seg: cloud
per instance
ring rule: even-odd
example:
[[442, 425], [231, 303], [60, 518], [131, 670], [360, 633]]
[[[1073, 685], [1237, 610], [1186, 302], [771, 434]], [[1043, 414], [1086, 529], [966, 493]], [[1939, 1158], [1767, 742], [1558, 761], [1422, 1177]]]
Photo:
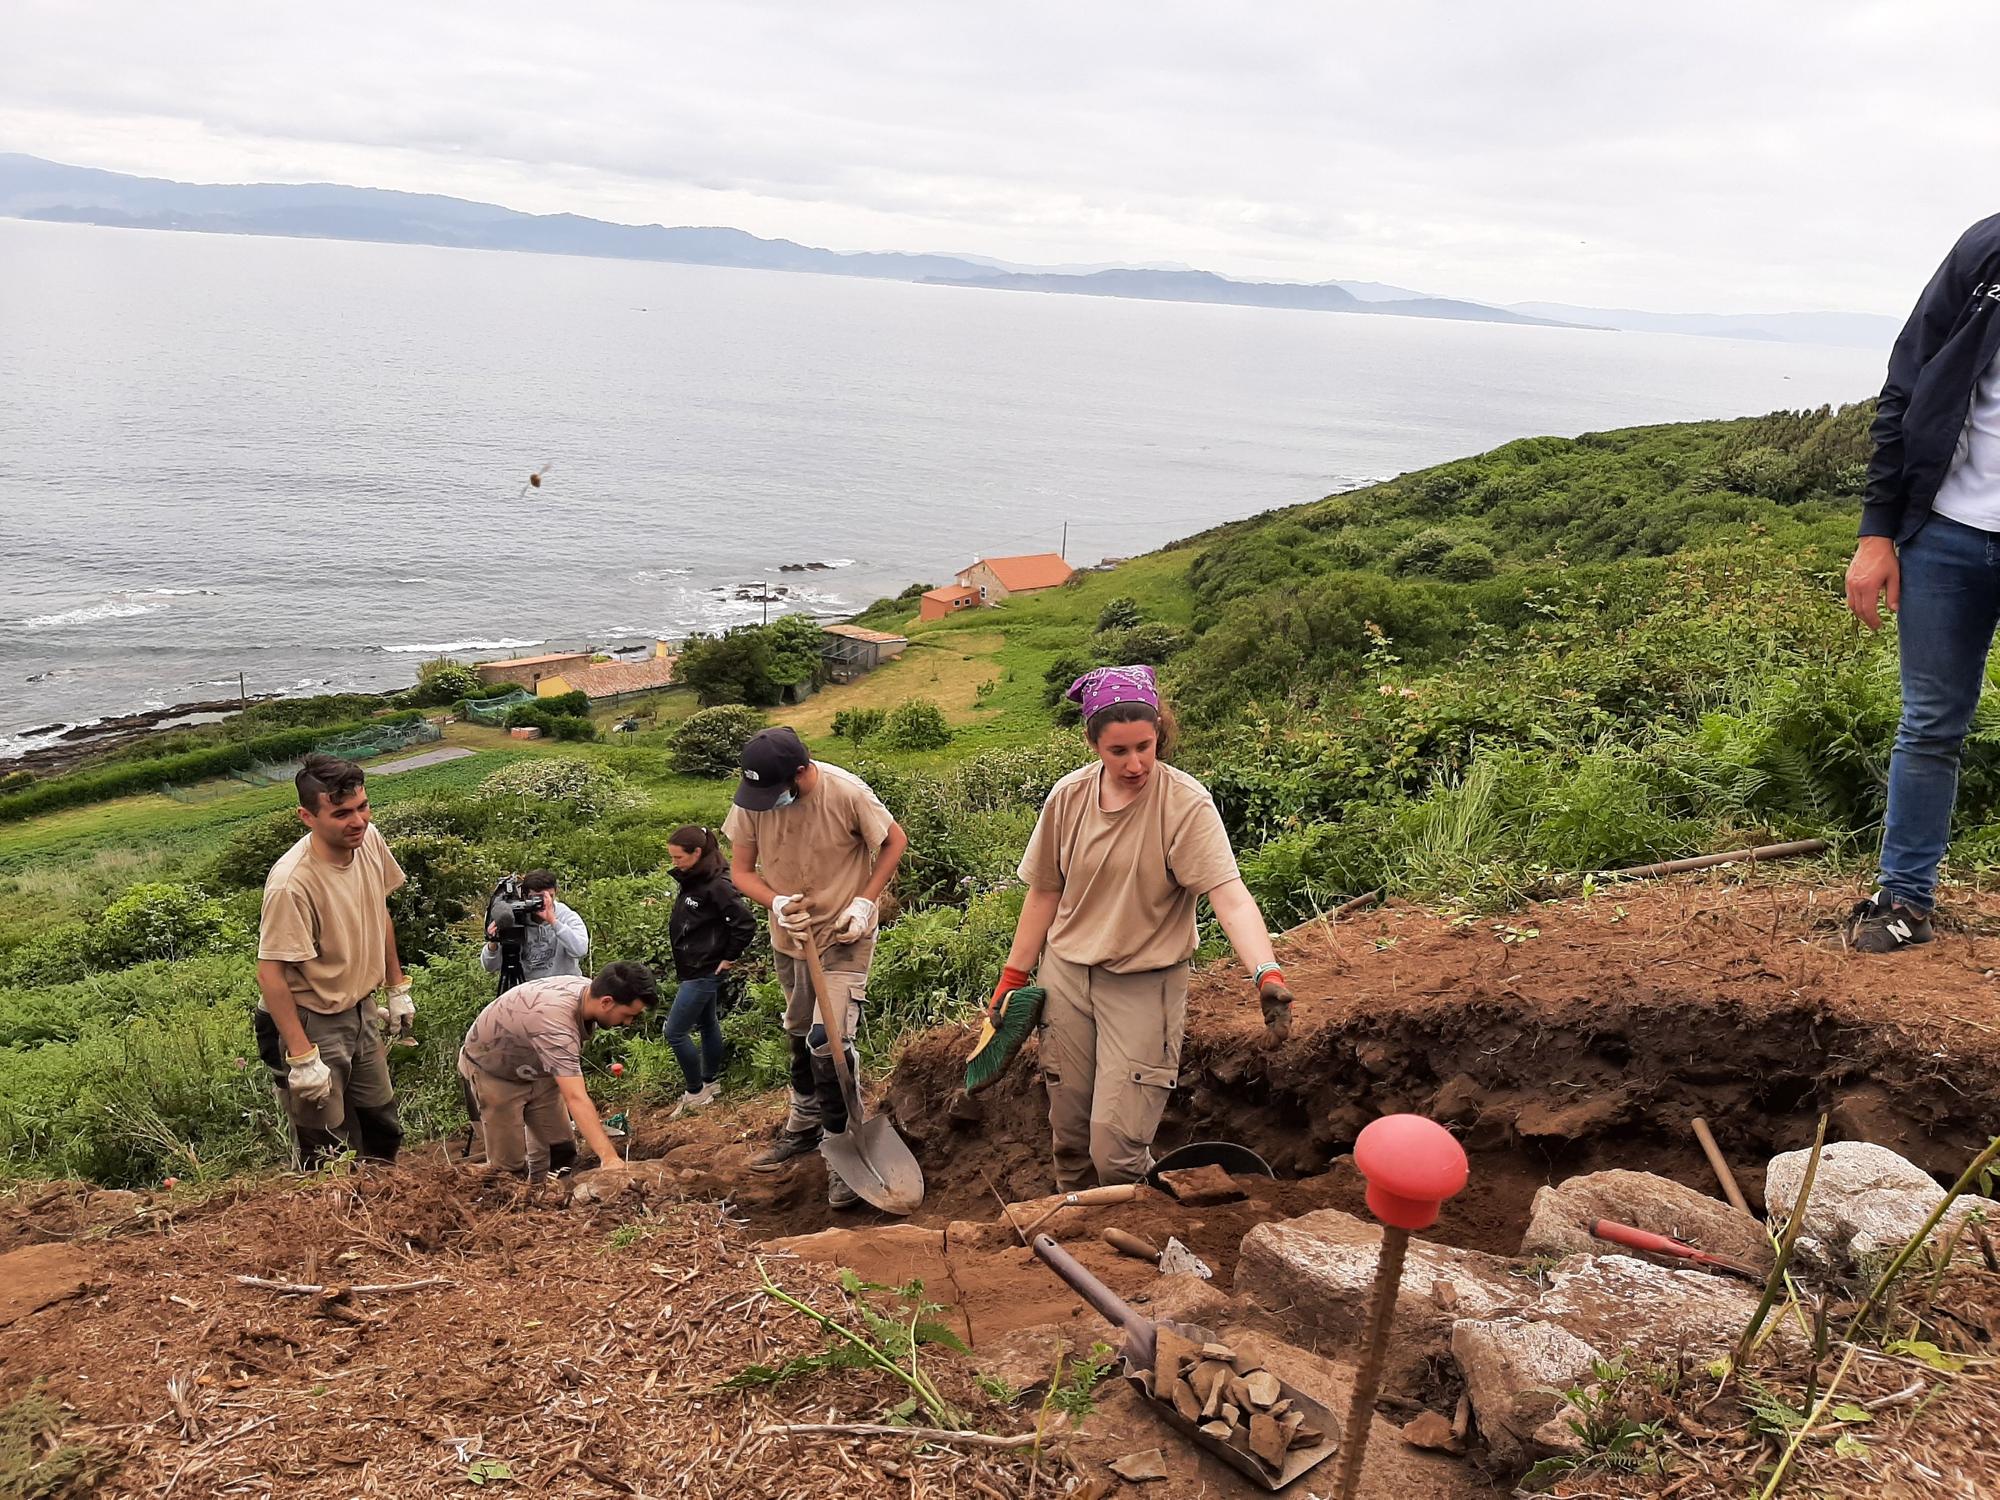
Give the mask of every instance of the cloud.
[[201, 180], [333, 180], [445, 193], [640, 222], [721, 223], [843, 249], [963, 250], [1034, 262], [1181, 261], [1240, 276], [1377, 279], [1491, 301], [1549, 298], [1676, 310], [1841, 307], [1901, 312], [1958, 231], [1991, 210], [1984, 144], [2000, 122], [1975, 5], [1938, 3], [1692, 4], [1650, 10], [1566, 1], [1492, 8], [1419, 0], [1397, 6], [1022, 3], [979, 10], [914, 3], [535, 6], [512, 1], [306, 8], [243, 3], [14, 0], [0, 25], [0, 147], [123, 170]]

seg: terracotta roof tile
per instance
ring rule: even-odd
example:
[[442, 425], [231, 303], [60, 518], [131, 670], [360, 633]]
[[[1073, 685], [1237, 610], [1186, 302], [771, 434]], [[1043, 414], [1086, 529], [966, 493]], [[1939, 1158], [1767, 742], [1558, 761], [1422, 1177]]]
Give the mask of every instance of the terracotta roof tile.
[[907, 644], [907, 637], [843, 623], [824, 627], [824, 633], [863, 642], [881, 644]]
[[563, 674], [572, 689], [581, 691], [593, 699], [609, 697], [666, 687], [671, 684], [677, 657], [654, 657], [635, 663], [614, 662], [597, 664], [577, 672]]
[[1064, 583], [1072, 576], [1073, 570], [1059, 554], [1037, 554], [1011, 557], [981, 559], [1009, 592], [1055, 587]]

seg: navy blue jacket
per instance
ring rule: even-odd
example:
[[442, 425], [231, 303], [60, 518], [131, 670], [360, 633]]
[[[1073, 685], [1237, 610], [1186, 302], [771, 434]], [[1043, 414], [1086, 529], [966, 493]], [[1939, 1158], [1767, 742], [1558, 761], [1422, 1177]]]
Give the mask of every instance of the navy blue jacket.
[[1899, 545], [1922, 528], [1953, 459], [1978, 379], [2000, 348], [2000, 214], [1975, 224], [1961, 237], [1929, 283], [1893, 347], [1871, 434], [1873, 446], [1859, 535], [1892, 537]]

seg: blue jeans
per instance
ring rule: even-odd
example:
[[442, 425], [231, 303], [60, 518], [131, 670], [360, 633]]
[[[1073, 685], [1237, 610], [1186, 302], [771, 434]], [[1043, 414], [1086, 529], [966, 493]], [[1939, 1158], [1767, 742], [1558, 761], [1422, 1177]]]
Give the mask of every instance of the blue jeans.
[[1934, 907], [1936, 876], [1947, 845], [1962, 745], [1980, 699], [1987, 657], [2000, 617], [2000, 533], [1989, 533], [1935, 514], [1900, 550], [1901, 588], [1898, 628], [1903, 709], [1891, 761], [1879, 884], [1897, 901], [1925, 913]]
[[[725, 975], [681, 981], [667, 1017], [665, 1036], [686, 1078], [687, 1092], [696, 1093], [722, 1073], [724, 1044], [719, 1018], [719, 1002]], [[698, 1051], [690, 1035], [698, 1029], [701, 1043]]]

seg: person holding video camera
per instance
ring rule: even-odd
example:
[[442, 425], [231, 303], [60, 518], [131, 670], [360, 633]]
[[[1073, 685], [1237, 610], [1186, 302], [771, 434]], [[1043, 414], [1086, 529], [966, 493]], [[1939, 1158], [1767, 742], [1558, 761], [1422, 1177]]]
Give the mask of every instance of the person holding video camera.
[[[582, 917], [557, 899], [557, 876], [547, 869], [537, 869], [502, 881], [490, 902], [487, 940], [479, 959], [484, 970], [502, 977], [503, 987], [553, 977], [578, 977], [589, 946], [589, 935]], [[508, 973], [509, 948], [518, 947], [519, 973]]]

